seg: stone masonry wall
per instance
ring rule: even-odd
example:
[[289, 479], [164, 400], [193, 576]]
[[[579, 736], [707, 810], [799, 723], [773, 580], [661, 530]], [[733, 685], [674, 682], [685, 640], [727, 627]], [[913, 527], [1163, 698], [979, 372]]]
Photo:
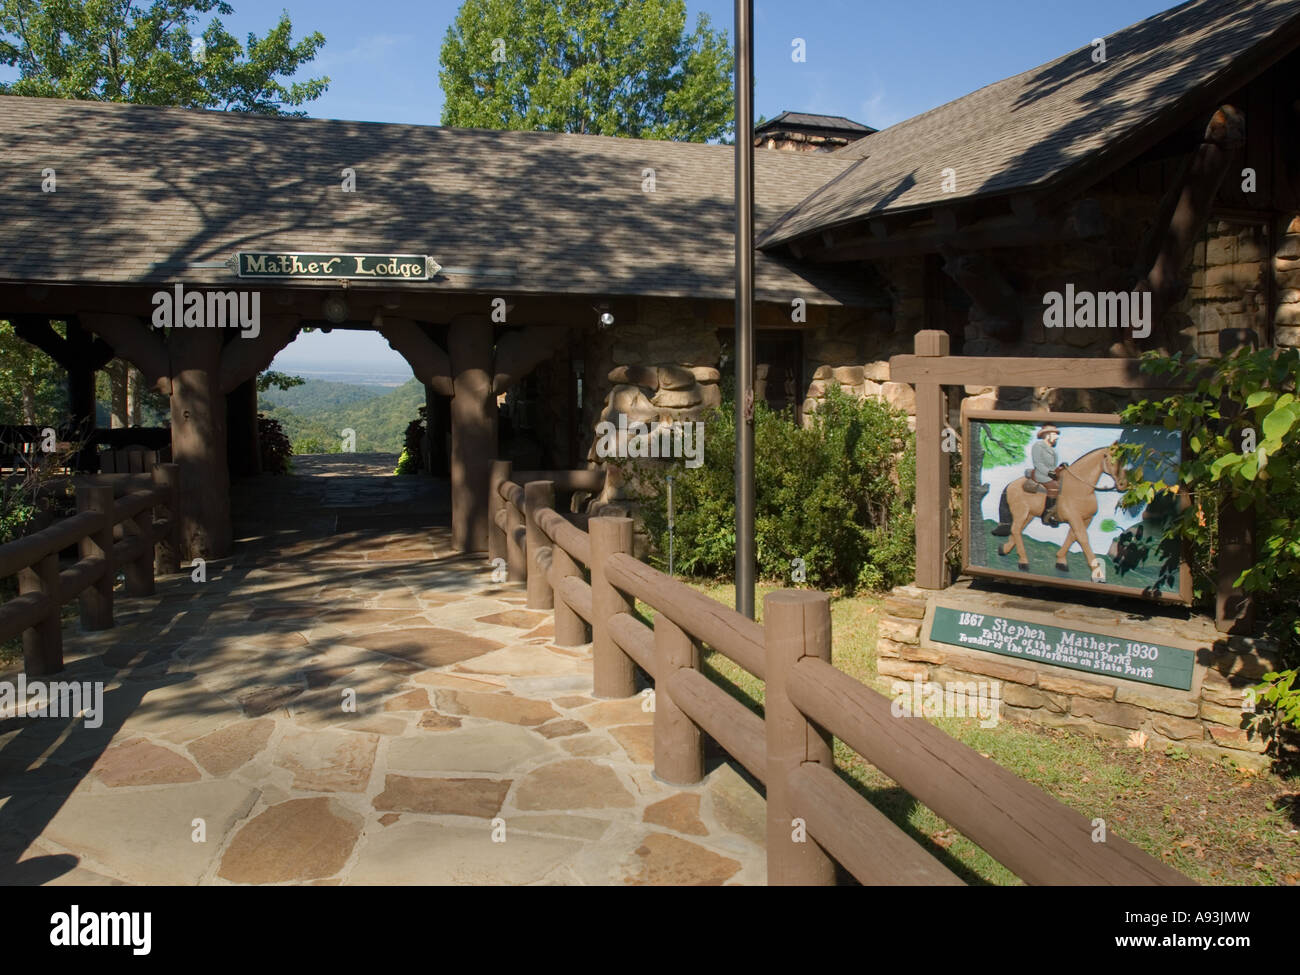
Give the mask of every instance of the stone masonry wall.
[[[1146, 734], [1148, 748], [1180, 747], [1192, 753], [1229, 758], [1242, 765], [1258, 767], [1265, 764], [1264, 743], [1244, 730], [1243, 692], [1278, 664], [1274, 655], [1258, 641], [1216, 634], [1211, 620], [1178, 621], [1172, 618], [1145, 620], [1133, 638], [1159, 641], [1162, 628], [1172, 635], [1203, 644], [1196, 658], [1197, 675], [1190, 692], [1088, 674], [1075, 670], [923, 641], [923, 625], [930, 602], [939, 593], [910, 586], [896, 587], [885, 600], [883, 614], [878, 624], [877, 665], [881, 677], [940, 682], [1001, 681], [1002, 714], [1054, 727], [1071, 729], [1124, 742], [1137, 730]], [[1088, 622], [1114, 625], [1118, 612], [1043, 600], [1065, 626], [1087, 627]], [[1010, 600], [1022, 608], [1028, 597], [979, 592], [979, 605], [993, 611]]]

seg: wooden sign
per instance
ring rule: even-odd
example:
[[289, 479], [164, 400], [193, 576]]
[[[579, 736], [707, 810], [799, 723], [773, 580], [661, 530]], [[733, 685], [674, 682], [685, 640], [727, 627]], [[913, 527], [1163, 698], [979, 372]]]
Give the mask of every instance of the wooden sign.
[[965, 574], [1133, 596], [1151, 600], [1189, 604], [1192, 597], [1190, 572], [1173, 521], [1184, 498], [1168, 492], [1132, 509], [1118, 505], [1128, 486], [1128, 472], [1116, 448], [1121, 444], [1136, 444], [1144, 450], [1143, 472], [1148, 480], [1175, 484], [1182, 453], [1182, 433], [1158, 426], [1124, 425], [1116, 415], [1037, 412], [963, 410], [963, 570]]
[[1191, 690], [1195, 655], [1191, 650], [1144, 641], [1136, 641], [1099, 633], [936, 605], [929, 637], [931, 641], [1054, 665], [1079, 671], [1183, 690]]
[[435, 276], [441, 267], [436, 261], [424, 255], [380, 254], [337, 254], [270, 252], [239, 252], [235, 259], [237, 275], [242, 278], [340, 279], [423, 281]]

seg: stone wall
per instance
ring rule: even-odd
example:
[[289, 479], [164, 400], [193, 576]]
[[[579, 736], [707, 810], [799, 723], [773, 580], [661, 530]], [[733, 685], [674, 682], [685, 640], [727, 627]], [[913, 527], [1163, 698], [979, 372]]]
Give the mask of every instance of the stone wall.
[[[1239, 764], [1257, 767], [1266, 764], [1264, 743], [1245, 731], [1244, 693], [1278, 662], [1263, 642], [1217, 634], [1212, 621], [1202, 617], [1183, 620], [1154, 611], [1140, 622], [1129, 621], [1118, 611], [989, 591], [975, 591], [962, 584], [938, 592], [910, 586], [896, 587], [886, 599], [878, 626], [877, 665], [881, 677], [940, 682], [1001, 681], [1002, 715], [1126, 742], [1136, 730], [1146, 735], [1146, 747], [1162, 751], [1170, 745], [1211, 757], [1229, 757]], [[942, 595], [946, 605], [951, 599], [995, 614], [1001, 608], [1011, 616], [1031, 605], [1060, 619], [1059, 625], [1086, 629], [1089, 623], [1132, 628], [1132, 639], [1154, 642], [1190, 641], [1198, 645], [1192, 690], [1181, 691], [975, 650], [964, 650], [924, 639], [935, 598]]]
[[1274, 257], [1273, 269], [1278, 305], [1274, 321], [1275, 344], [1280, 347], [1300, 347], [1300, 216], [1296, 216], [1286, 227]]

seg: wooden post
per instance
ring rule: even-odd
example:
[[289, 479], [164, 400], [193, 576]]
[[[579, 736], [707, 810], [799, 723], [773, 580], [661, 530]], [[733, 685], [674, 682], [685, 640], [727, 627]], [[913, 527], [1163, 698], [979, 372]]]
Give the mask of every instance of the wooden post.
[[134, 529], [134, 533], [128, 533], [126, 537], [139, 537], [144, 539], [144, 545], [138, 557], [127, 562], [124, 567], [125, 583], [125, 592], [131, 596], [151, 596], [155, 593], [154, 570], [154, 546], [156, 542], [153, 526], [153, 506], [149, 505], [141, 510], [129, 520]]
[[163, 575], [174, 574], [180, 572], [179, 541], [178, 495], [179, 489], [179, 467], [173, 463], [159, 463], [154, 465], [152, 475], [155, 486], [168, 489], [167, 514], [168, 530], [166, 534], [156, 539], [155, 552], [155, 573]]
[[594, 692], [597, 698], [625, 698], [635, 694], [634, 663], [615, 643], [609, 631], [609, 619], [619, 613], [630, 613], [633, 606], [623, 593], [610, 584], [606, 575], [606, 561], [615, 553], [631, 553], [633, 520], [625, 517], [598, 517], [590, 519], [589, 528], [591, 547], [591, 566]]
[[[588, 642], [586, 624], [582, 617], [561, 596], [554, 599], [554, 644], [562, 647], [577, 646]], [[559, 586], [562, 579], [572, 576], [581, 576], [581, 571], [576, 561], [558, 544], [553, 544], [552, 551], [551, 584], [553, 593]]]
[[543, 551], [551, 546], [551, 542], [536, 522], [536, 513], [542, 509], [553, 509], [555, 504], [554, 481], [533, 481], [524, 485], [525, 501], [526, 548], [525, 555], [528, 562], [526, 608], [531, 609], [552, 609], [554, 605], [553, 591], [546, 572], [539, 560]]
[[104, 559], [104, 572], [96, 582], [82, 591], [79, 597], [81, 625], [85, 630], [101, 630], [113, 627], [113, 592], [116, 570], [112, 554], [113, 540], [112, 512], [113, 508], [113, 490], [111, 486], [93, 486], [82, 484], [77, 486], [76, 500], [78, 512], [91, 511], [103, 513], [103, 520], [100, 528], [79, 541], [79, 554], [82, 559], [100, 557]]
[[527, 578], [526, 552], [524, 548], [527, 540], [521, 541], [517, 529], [524, 527], [524, 517], [512, 501], [505, 504], [506, 516], [506, 553], [508, 580], [514, 582], [524, 582]]
[[24, 671], [30, 678], [59, 673], [63, 668], [63, 655], [61, 621], [61, 591], [57, 552], [52, 552], [40, 560], [35, 566], [22, 569], [18, 574], [19, 595], [35, 592], [44, 593], [50, 599], [50, 608], [43, 620], [23, 632]]
[[802, 590], [784, 590], [767, 595], [764, 602], [764, 629], [766, 649], [766, 686], [764, 706], [767, 754], [767, 861], [769, 885], [834, 885], [835, 863], [806, 832], [806, 825], [796, 819], [787, 777], [803, 763], [817, 763], [833, 771], [831, 737], [808, 721], [787, 696], [787, 671], [806, 655], [831, 661], [831, 638], [829, 598], [825, 593]]
[[512, 462], [508, 460], [494, 460], [492, 464], [489, 486], [488, 510], [489, 514], [488, 547], [489, 560], [506, 557], [507, 553], [506, 536], [505, 531], [496, 525], [496, 515], [504, 506], [506, 502], [500, 496], [500, 485], [512, 477]]
[[[916, 585], [929, 589], [944, 589], [948, 584], [945, 551], [948, 535], [949, 459], [941, 444], [942, 432], [946, 422], [943, 387], [937, 383], [917, 382], [915, 386], [916, 418], [916, 497], [915, 509]], [[915, 335], [915, 355], [931, 357], [947, 356], [949, 352], [949, 335], [940, 330], [922, 330]]]
[[654, 772], [657, 777], [668, 783], [683, 785], [697, 784], [703, 777], [703, 747], [700, 729], [674, 702], [668, 690], [669, 678], [678, 668], [698, 669], [700, 664], [699, 644], [661, 611], [654, 620], [654, 639], [656, 670], [656, 685], [654, 699]]

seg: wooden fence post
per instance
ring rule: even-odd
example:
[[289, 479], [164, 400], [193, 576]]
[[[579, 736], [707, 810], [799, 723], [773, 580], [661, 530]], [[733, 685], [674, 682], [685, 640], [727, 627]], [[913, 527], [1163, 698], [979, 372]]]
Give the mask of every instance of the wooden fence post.
[[540, 480], [524, 484], [525, 504], [526, 546], [525, 555], [528, 561], [526, 608], [531, 609], [552, 609], [554, 605], [553, 591], [545, 568], [541, 560], [544, 552], [554, 547], [536, 521], [536, 512], [544, 508], [553, 509], [555, 504], [555, 494], [554, 481]]
[[619, 613], [630, 613], [633, 607], [630, 601], [607, 580], [606, 563], [610, 556], [617, 553], [631, 553], [633, 520], [625, 517], [595, 517], [590, 520], [592, 609], [594, 692], [597, 698], [625, 698], [635, 694], [634, 662], [615, 643], [609, 631], [609, 618]]
[[787, 688], [788, 671], [805, 655], [831, 661], [831, 634], [828, 594], [804, 590], [784, 590], [769, 594], [764, 601], [764, 630], [766, 650], [766, 686], [764, 706], [767, 754], [767, 868], [769, 885], [834, 885], [835, 863], [807, 833], [805, 824], [795, 821], [794, 808], [787, 777], [803, 763], [817, 763], [833, 770], [831, 737], [812, 724], [789, 699]]
[[[920, 588], [943, 589], [949, 584], [945, 556], [949, 524], [949, 457], [942, 447], [942, 433], [946, 422], [943, 387], [939, 383], [917, 381], [915, 385], [916, 419], [916, 498], [915, 507], [916, 583]], [[922, 330], [915, 335], [915, 352], [916, 356], [937, 357], [949, 355], [949, 335], [941, 330]]]
[[116, 571], [113, 555], [113, 490], [111, 486], [94, 486], [82, 484], [77, 486], [76, 500], [78, 512], [91, 511], [101, 513], [103, 520], [100, 528], [79, 541], [79, 555], [82, 559], [100, 557], [104, 559], [104, 571], [96, 582], [82, 591], [79, 597], [81, 625], [85, 630], [101, 630], [113, 627], [113, 593]]
[[656, 684], [654, 696], [654, 770], [657, 777], [669, 783], [684, 785], [696, 784], [702, 780], [704, 759], [700, 729], [674, 702], [668, 690], [669, 679], [680, 667], [698, 670], [700, 663], [700, 645], [661, 611], [654, 620], [654, 640], [656, 671]]
[[61, 620], [61, 591], [57, 552], [51, 552], [32, 567], [23, 568], [18, 574], [19, 595], [35, 592], [44, 593], [50, 601], [49, 611], [41, 621], [23, 632], [24, 672], [29, 676], [36, 677], [58, 673], [63, 669], [63, 654]]
[[[576, 610], [569, 605], [562, 596], [554, 599], [554, 643], [560, 647], [578, 646], [588, 642], [586, 623]], [[581, 576], [581, 571], [576, 561], [558, 544], [552, 544], [551, 583], [553, 594], [559, 587], [564, 578], [572, 576]]]
[[179, 495], [179, 465], [172, 463], [156, 463], [153, 468], [152, 474], [154, 486], [168, 490], [167, 513], [168, 530], [166, 534], [156, 539], [155, 554], [155, 572], [163, 576], [180, 572], [180, 524], [178, 515]]
[[489, 561], [507, 557], [506, 531], [497, 525], [496, 514], [506, 505], [500, 494], [500, 485], [511, 479], [512, 469], [512, 462], [508, 460], [493, 460], [489, 481], [488, 518], [488, 549]]
[[507, 501], [504, 506], [507, 516], [505, 520], [507, 579], [512, 582], [523, 582], [527, 580], [526, 543], [526, 537], [521, 539], [517, 529], [524, 527], [524, 516], [513, 502]]
[[151, 596], [155, 592], [154, 569], [154, 547], [156, 543], [153, 526], [153, 505], [148, 505], [128, 520], [134, 529], [134, 534], [125, 534], [127, 538], [139, 537], [144, 540], [140, 553], [136, 558], [129, 561], [124, 565], [125, 591], [129, 596]]

